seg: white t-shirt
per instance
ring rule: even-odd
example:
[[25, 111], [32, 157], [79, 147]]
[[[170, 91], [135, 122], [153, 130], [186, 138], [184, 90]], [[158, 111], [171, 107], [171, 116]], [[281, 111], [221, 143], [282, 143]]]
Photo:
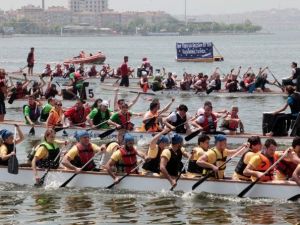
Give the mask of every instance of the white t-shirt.
[[[167, 121], [173, 123], [175, 123], [177, 120], [177, 114], [179, 113], [175, 112], [173, 112], [167, 117]], [[186, 120], [189, 120], [190, 117], [188, 113], [186, 113]]]

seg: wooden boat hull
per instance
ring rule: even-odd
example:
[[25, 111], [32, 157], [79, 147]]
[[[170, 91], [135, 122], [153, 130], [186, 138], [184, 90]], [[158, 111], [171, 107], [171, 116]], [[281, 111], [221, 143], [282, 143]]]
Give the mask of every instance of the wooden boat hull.
[[97, 53], [97, 54], [83, 58], [77, 58], [69, 59], [64, 61], [64, 64], [101, 64], [105, 61], [106, 57], [103, 53]]
[[220, 56], [215, 56], [212, 58], [200, 58], [188, 59], [182, 58], [180, 59], [181, 58], [176, 58], [176, 61], [179, 62], [203, 62], [207, 63], [216, 62], [224, 61], [224, 57], [219, 55]]
[[[241, 144], [245, 142], [250, 137], [254, 135], [259, 135], [263, 142], [270, 137], [259, 134], [251, 134], [250, 133], [246, 134], [227, 135], [228, 140], [226, 141], [230, 144]], [[6, 128], [4, 129], [14, 130], [14, 124], [18, 124], [25, 135], [30, 133], [31, 126], [23, 124], [25, 122], [10, 120], [6, 120], [0, 124], [0, 129]], [[139, 145], [147, 145], [156, 133], [150, 132], [141, 132], [135, 131], [130, 133], [134, 136], [135, 142]], [[65, 128], [65, 132], [62, 130], [56, 133], [58, 137], [63, 137], [67, 136], [71, 138], [73, 137], [76, 130], [84, 130], [89, 128], [76, 128]], [[291, 145], [293, 137], [288, 136], [284, 137], [274, 137], [279, 144], [287, 145]], [[46, 128], [44, 125], [36, 125], [35, 128], [36, 138], [40, 138], [45, 134]], [[102, 130], [90, 130], [89, 132], [91, 138], [98, 138], [98, 135], [106, 131], [107, 130]], [[115, 132], [105, 138], [109, 140], [117, 138], [117, 130]], [[188, 142], [190, 144], [197, 145], [197, 136]], [[187, 135], [183, 135], [184, 138]]]
[[[156, 192], [167, 191], [171, 188], [169, 182], [164, 178], [160, 177], [137, 175], [130, 175], [113, 188], [116, 189], [127, 190], [135, 192]], [[300, 188], [293, 182], [284, 182], [280, 183], [257, 183], [244, 197], [257, 198], [288, 199], [296, 195], [300, 194]], [[236, 196], [251, 183], [247, 182], [227, 180], [207, 180], [192, 192], [197, 193], [208, 193], [212, 194]], [[105, 172], [84, 172], [73, 179], [68, 185], [68, 187], [74, 187], [83, 188], [87, 187], [94, 188], [105, 188], [113, 183], [113, 179]], [[31, 168], [19, 168], [19, 172], [17, 175], [9, 174], [6, 167], [0, 167], [0, 178], [1, 182], [7, 182], [22, 185], [34, 185], [33, 174]], [[57, 170], [50, 170], [46, 180], [45, 184], [57, 187], [73, 175], [73, 171]], [[198, 179], [196, 178], [183, 178], [178, 181], [175, 191], [186, 192], [191, 192], [192, 186]], [[42, 176], [42, 171], [39, 172]]]

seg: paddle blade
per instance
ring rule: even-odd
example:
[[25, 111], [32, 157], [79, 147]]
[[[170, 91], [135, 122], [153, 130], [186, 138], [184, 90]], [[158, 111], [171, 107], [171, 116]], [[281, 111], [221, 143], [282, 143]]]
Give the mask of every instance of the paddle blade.
[[8, 101], [9, 104], [12, 104], [17, 97], [17, 95], [15, 91], [11, 94], [11, 95]]
[[16, 156], [17, 155], [12, 155], [8, 160], [8, 173], [14, 174], [18, 174], [18, 171], [19, 167], [18, 160]]
[[299, 199], [300, 198], [300, 194], [298, 194], [288, 199], [288, 201], [295, 201]]
[[74, 177], [78, 175], [79, 174], [74, 173], [76, 174], [74, 174], [67, 180], [61, 185], [59, 186], [62, 187], [66, 187], [66, 186]]
[[192, 133], [185, 137], [185, 141], [189, 141], [198, 135], [201, 131], [202, 130], [197, 130], [193, 132]]
[[54, 128], [55, 132], [58, 132], [65, 129], [62, 127], [56, 127]]
[[238, 194], [238, 197], [243, 198], [246, 193], [257, 183], [258, 179], [254, 182], [253, 182], [249, 185], [242, 191]]
[[34, 136], [35, 136], [35, 131], [34, 127], [32, 127], [29, 132], [29, 135]]
[[102, 139], [108, 136], [113, 133], [116, 129], [116, 128], [112, 129], [111, 129], [104, 132], [103, 133], [98, 135], [98, 137]]

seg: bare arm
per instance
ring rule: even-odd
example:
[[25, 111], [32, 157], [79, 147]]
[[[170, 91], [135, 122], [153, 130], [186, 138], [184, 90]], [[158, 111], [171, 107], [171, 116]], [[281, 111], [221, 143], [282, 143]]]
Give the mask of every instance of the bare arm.
[[170, 130], [167, 128], [165, 128], [165, 129], [155, 135], [152, 139], [149, 145], [149, 146], [150, 149], [154, 149], [156, 146], [156, 144], [158, 140], [162, 135], [167, 134]]
[[71, 164], [70, 160], [71, 162], [71, 159], [67, 156], [69, 155], [65, 155], [62, 161], [62, 165], [64, 165], [67, 169], [71, 170], [75, 170], [73, 171], [77, 172], [81, 171], [81, 168], [79, 168]]
[[261, 172], [253, 170], [256, 168], [252, 168], [254, 167], [250, 164], [249, 163], [245, 169], [244, 168], [243, 174], [246, 176], [252, 176], [258, 178], [262, 176], [264, 174]]
[[23, 133], [18, 125], [15, 125], [17, 129], [18, 135], [19, 136], [16, 140], [16, 144], [17, 144], [21, 143], [24, 139], [24, 137]]
[[132, 102], [128, 104], [129, 110], [135, 103], [136, 105], [136, 103], [138, 100], [140, 96], [140, 93], [138, 93], [136, 97]]
[[281, 112], [286, 110], [288, 106], [288, 104], [286, 104], [281, 108], [279, 109], [274, 112], [273, 113], [273, 114], [277, 114]]
[[157, 113], [160, 114], [161, 114], [165, 112], [170, 108], [172, 104], [175, 100], [175, 98], [172, 98], [171, 102], [167, 105], [161, 110]]
[[117, 176], [112, 170], [113, 166], [114, 167], [116, 163], [114, 160], [110, 159], [104, 167], [107, 171], [107, 172], [115, 181], [116, 182], [118, 181], [118, 177]]
[[292, 177], [295, 182], [300, 186], [300, 163], [294, 171]]
[[176, 182], [169, 174], [166, 168], [168, 161], [169, 160], [165, 157], [161, 157], [160, 166], [160, 170], [164, 177], [169, 181], [172, 186], [176, 184]]
[[199, 158], [196, 163], [197, 163], [198, 166], [205, 168], [211, 169], [216, 172], [217, 170], [218, 172], [218, 167], [217, 167], [214, 165], [210, 163], [208, 163], [208, 158], [206, 154], [205, 154]]
[[119, 110], [118, 103], [118, 89], [116, 89], [114, 99], [114, 111], [118, 111]]

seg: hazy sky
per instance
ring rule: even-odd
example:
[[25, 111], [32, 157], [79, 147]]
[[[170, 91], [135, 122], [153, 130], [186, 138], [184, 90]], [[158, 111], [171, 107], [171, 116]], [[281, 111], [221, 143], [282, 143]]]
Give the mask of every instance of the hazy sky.
[[[203, 14], [213, 14], [236, 13], [248, 11], [258, 10], [262, 10], [274, 8], [296, 8], [300, 9], [300, 0], [250, 0], [252, 1], [244, 0], [187, 0], [187, 8], [188, 14], [192, 15]], [[172, 14], [184, 14], [184, 0], [109, 0], [109, 8], [119, 11], [126, 11], [130, 10], [135, 11], [160, 10], [165, 11]], [[37, 5], [41, 5], [41, 0], [0, 0], [0, 8], [6, 10], [19, 8], [23, 5], [30, 4]], [[46, 0], [46, 6], [55, 5], [61, 5], [68, 6], [68, 0]]]

